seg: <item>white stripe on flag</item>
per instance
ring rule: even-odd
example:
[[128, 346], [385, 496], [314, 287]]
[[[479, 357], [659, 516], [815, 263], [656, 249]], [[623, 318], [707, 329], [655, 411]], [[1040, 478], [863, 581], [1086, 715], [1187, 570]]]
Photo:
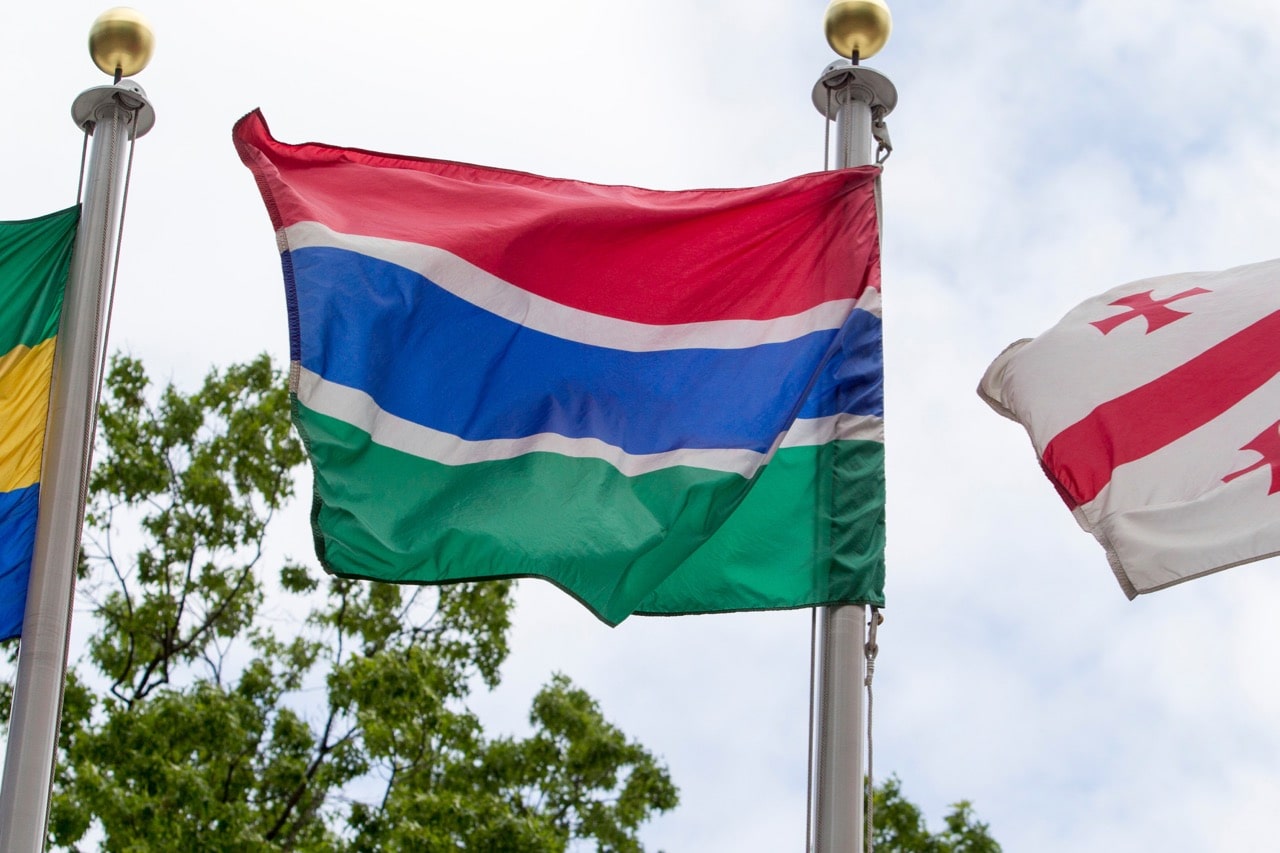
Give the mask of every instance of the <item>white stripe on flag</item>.
[[692, 348], [737, 349], [792, 340], [813, 332], [839, 328], [855, 307], [880, 316], [880, 291], [869, 287], [860, 298], [829, 301], [799, 314], [768, 320], [725, 320], [673, 325], [644, 324], [600, 315], [565, 306], [515, 286], [440, 248], [409, 242], [339, 233], [317, 222], [300, 222], [279, 231], [276, 237], [282, 252], [320, 246], [349, 250], [415, 271], [452, 294], [504, 319], [560, 338], [603, 347], [636, 352]]
[[[751, 477], [767, 463], [773, 452], [765, 453], [736, 449], [684, 449], [652, 454], [632, 454], [594, 438], [571, 438], [548, 432], [522, 438], [473, 441], [426, 427], [385, 412], [368, 393], [327, 381], [296, 363], [291, 364], [291, 385], [300, 402], [313, 411], [338, 419], [367, 432], [377, 444], [451, 466], [509, 459], [533, 452], [547, 452], [575, 458], [593, 458], [606, 462], [628, 477], [677, 466], [688, 466]], [[883, 441], [883, 422], [879, 417], [838, 415], [810, 420], [798, 420], [774, 447], [795, 447], [827, 443], [834, 439]]]

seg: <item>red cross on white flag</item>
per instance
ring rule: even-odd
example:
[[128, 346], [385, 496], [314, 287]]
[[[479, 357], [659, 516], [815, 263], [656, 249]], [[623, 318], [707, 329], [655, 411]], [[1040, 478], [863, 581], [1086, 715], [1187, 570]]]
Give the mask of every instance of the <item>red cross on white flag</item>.
[[1105, 334], [1128, 321], [1141, 317], [1147, 321], [1147, 335], [1190, 314], [1168, 307], [1170, 303], [1194, 296], [1211, 292], [1199, 287], [1193, 288], [1163, 299], [1154, 299], [1151, 290], [1124, 296], [1108, 304], [1129, 308], [1126, 312], [1090, 323]]
[[1130, 597], [1280, 551], [1280, 259], [1213, 273], [1188, 273], [1130, 283], [1082, 303], [1038, 339], [1016, 342], [997, 358], [983, 376], [978, 393], [998, 412], [1025, 425], [1045, 470], [1081, 524], [1102, 543], [1121, 586]]

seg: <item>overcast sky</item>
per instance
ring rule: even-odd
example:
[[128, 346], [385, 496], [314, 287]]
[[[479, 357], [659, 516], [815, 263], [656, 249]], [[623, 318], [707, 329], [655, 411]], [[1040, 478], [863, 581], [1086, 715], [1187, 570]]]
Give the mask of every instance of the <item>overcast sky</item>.
[[[894, 0], [894, 36], [870, 64], [895, 80], [901, 100], [888, 122], [896, 149], [884, 172], [884, 270], [889, 502], [888, 603], [876, 679], [876, 775], [894, 772], [937, 827], [949, 803], [967, 797], [1008, 851], [1230, 851], [1275, 849], [1274, 807], [1280, 800], [1280, 628], [1274, 616], [1280, 573], [1269, 560], [1127, 602], [1093, 539], [1081, 531], [1039, 471], [1026, 434], [981, 404], [973, 389], [986, 366], [1011, 340], [1040, 333], [1084, 297], [1135, 278], [1184, 270], [1224, 268], [1275, 256], [1280, 215], [1280, 7], [1263, 0], [1075, 0]], [[159, 41], [153, 64], [138, 77], [156, 107], [157, 127], [138, 143], [111, 346], [139, 356], [160, 376], [191, 388], [208, 368], [266, 352], [287, 361], [287, 326], [275, 239], [254, 185], [229, 142], [233, 121], [260, 106], [278, 137], [453, 159], [594, 181], [666, 188], [755, 185], [822, 168], [823, 123], [809, 95], [831, 54], [822, 35], [822, 0], [659, 0], [622, 4], [573, 0], [463, 2], [226, 0], [220, 3], [143, 5]], [[606, 715], [665, 759], [682, 791], [682, 806], [644, 829], [646, 845], [673, 853], [801, 850], [803, 845], [809, 620], [808, 612], [631, 620], [612, 630], [548, 584], [524, 581], [503, 688], [477, 703], [495, 731], [521, 729], [529, 698], [553, 671], [564, 671], [601, 701]], [[86, 30], [105, 4], [69, 0], [11, 7], [0, 31], [0, 55], [8, 69], [8, 120], [0, 141], [0, 219], [32, 217], [73, 203], [81, 140], [68, 111], [79, 91], [106, 81], [87, 58]], [[310, 557], [301, 503], [275, 537], [279, 551]]]

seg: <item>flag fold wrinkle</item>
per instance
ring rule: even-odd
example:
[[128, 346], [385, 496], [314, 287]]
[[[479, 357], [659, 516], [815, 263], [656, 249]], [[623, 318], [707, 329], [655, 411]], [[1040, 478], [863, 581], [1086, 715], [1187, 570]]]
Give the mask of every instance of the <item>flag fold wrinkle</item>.
[[634, 613], [662, 615], [798, 607], [845, 602], [883, 604], [884, 495], [883, 386], [875, 167], [817, 173], [762, 187], [722, 190], [660, 191], [594, 184], [453, 162], [275, 140], [257, 110], [238, 122], [232, 135], [241, 158], [254, 174], [276, 232], [288, 298], [294, 423], [305, 440], [315, 475], [312, 521], [317, 553], [326, 569], [339, 576], [417, 583], [539, 576], [563, 588], [611, 625]]
[[1129, 283], [1084, 302], [1039, 337], [1014, 343], [991, 364], [980, 382], [979, 393], [996, 411], [1021, 423], [1027, 430], [1044, 470], [1081, 525], [1101, 542], [1123, 591], [1131, 597], [1280, 552], [1280, 259], [1214, 272], [1183, 273]]
[[80, 208], [74, 207], [31, 220], [0, 222], [0, 639], [20, 637], [36, 533], [40, 475], [55, 344]]

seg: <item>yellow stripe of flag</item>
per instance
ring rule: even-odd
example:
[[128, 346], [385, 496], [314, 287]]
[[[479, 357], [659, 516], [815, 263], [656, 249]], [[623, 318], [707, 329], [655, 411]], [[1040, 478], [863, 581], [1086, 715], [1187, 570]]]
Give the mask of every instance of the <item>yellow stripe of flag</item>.
[[0, 357], [0, 411], [3, 415], [3, 427], [0, 431], [0, 492], [6, 492], [32, 485], [39, 480], [42, 450], [48, 406], [55, 338], [49, 338], [32, 347], [19, 345]]

